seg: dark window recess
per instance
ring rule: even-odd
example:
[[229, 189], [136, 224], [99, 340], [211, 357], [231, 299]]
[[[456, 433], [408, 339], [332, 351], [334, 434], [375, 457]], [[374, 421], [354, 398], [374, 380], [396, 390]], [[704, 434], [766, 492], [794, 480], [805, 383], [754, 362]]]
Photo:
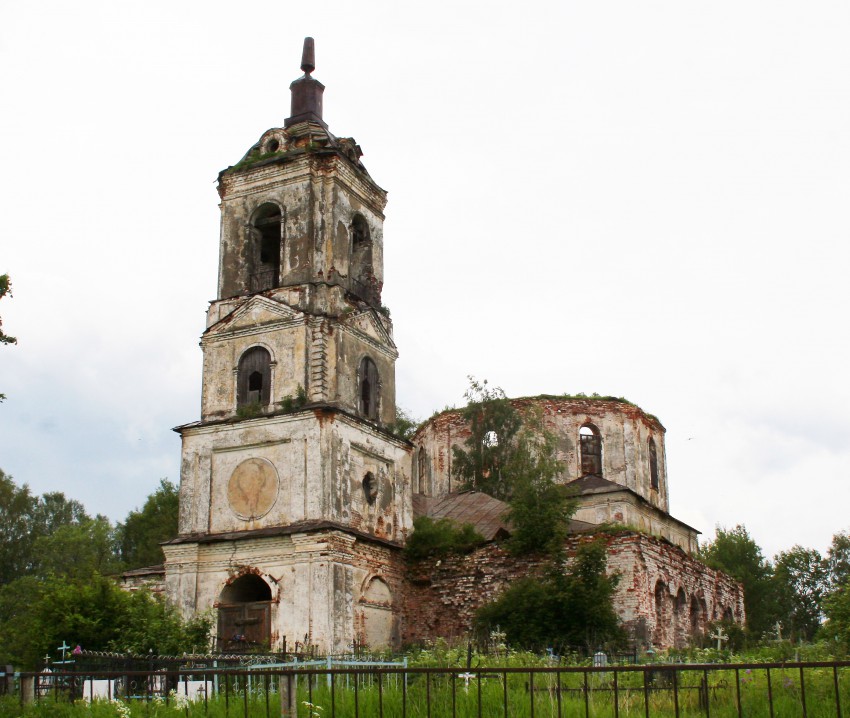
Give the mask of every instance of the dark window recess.
[[602, 476], [602, 440], [597, 428], [589, 423], [581, 427], [580, 434], [581, 464], [581, 472], [582, 476], [589, 475]]
[[240, 359], [237, 374], [237, 406], [252, 404], [268, 405], [270, 400], [270, 386], [271, 382], [270, 369], [271, 358], [269, 352], [261, 347], [253, 347], [245, 352]]
[[356, 214], [353, 219], [350, 230], [351, 234], [351, 259], [350, 274], [352, 281], [352, 291], [366, 300], [373, 298], [376, 293], [372, 253], [372, 242], [368, 225], [366, 221], [362, 215]]
[[649, 441], [649, 454], [650, 478], [651, 488], [655, 490], [659, 490], [659, 477], [658, 472], [657, 451], [654, 439], [650, 438]]
[[363, 485], [364, 497], [369, 505], [374, 505], [376, 501], [378, 492], [378, 483], [373, 473], [369, 472], [364, 476]]
[[425, 494], [427, 486], [426, 465], [426, 454], [424, 448], [420, 447], [418, 451], [418, 493]]
[[251, 277], [251, 292], [262, 291], [280, 286], [280, 263], [282, 248], [281, 212], [277, 205], [263, 205], [259, 210], [253, 222], [252, 231], [255, 246], [253, 250], [254, 260], [254, 265]]
[[371, 420], [377, 420], [378, 416], [379, 392], [379, 380], [377, 368], [374, 362], [368, 357], [364, 357], [360, 364], [359, 375], [359, 413], [363, 416]]

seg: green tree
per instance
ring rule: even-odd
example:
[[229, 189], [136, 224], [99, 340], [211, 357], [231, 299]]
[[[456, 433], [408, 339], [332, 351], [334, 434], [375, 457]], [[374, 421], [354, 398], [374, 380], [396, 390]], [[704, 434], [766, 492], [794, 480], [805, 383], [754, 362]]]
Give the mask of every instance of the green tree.
[[[7, 295], [11, 298], [12, 297], [11, 286], [11, 282], [8, 274], [2, 274], [0, 277], [0, 299]], [[2, 318], [0, 318], [0, 344], [16, 344], [17, 340], [15, 337], [5, 334], [2, 329]], [[4, 401], [6, 397], [4, 393], [0, 393], [0, 402]]]
[[780, 552], [774, 559], [774, 568], [773, 581], [783, 624], [791, 633], [792, 638], [808, 640], [812, 639], [820, 626], [823, 613], [823, 600], [827, 591], [828, 581], [827, 563], [817, 550], [796, 545], [788, 551]]
[[470, 376], [470, 386], [465, 394], [468, 404], [461, 412], [471, 433], [464, 442], [465, 448], [453, 447], [452, 471], [465, 488], [473, 488], [502, 500], [510, 499], [512, 487], [506, 468], [516, 447], [516, 438], [522, 426], [522, 417], [513, 406], [501, 388], [489, 388], [486, 380], [480, 383]]
[[6, 584], [32, 569], [34, 537], [32, 533], [32, 517], [37, 500], [32, 495], [27, 485], [18, 488], [12, 478], [0, 470], [0, 585]]
[[845, 583], [835, 589], [824, 601], [824, 613], [826, 617], [826, 621], [821, 630], [820, 634], [829, 640], [837, 641], [845, 653], [850, 653], [850, 578]]
[[162, 479], [158, 489], [148, 497], [142, 509], [131, 511], [123, 524], [119, 524], [116, 531], [120, 557], [128, 569], [162, 564], [163, 554], [160, 544], [177, 536], [178, 526], [179, 498], [177, 487], [166, 479]]
[[[27, 484], [18, 487], [10, 477], [0, 470], [0, 585], [8, 583], [25, 575], [36, 573], [44, 574], [44, 566], [61, 566], [66, 559], [64, 552], [67, 547], [60, 544], [64, 537], [83, 526], [90, 527], [92, 521], [78, 501], [66, 498], [62, 492], [52, 492], [39, 496], [32, 495]], [[97, 545], [90, 536], [78, 542], [81, 548], [95, 552]], [[100, 534], [111, 532], [111, 525], [101, 516]], [[91, 545], [86, 546], [86, 541], [92, 541]]]
[[178, 654], [206, 646], [210, 624], [208, 616], [188, 622], [182, 621], [174, 608], [145, 590], [132, 593], [124, 591], [112, 580], [95, 573], [81, 579], [54, 576], [44, 579], [28, 576], [0, 588], [0, 663], [10, 663], [23, 668], [32, 669], [42, 665], [42, 656], [55, 653], [55, 648], [63, 641], [91, 650], [110, 650], [162, 654]]
[[726, 573], [743, 584], [748, 629], [754, 634], [761, 635], [772, 629], [779, 615], [772, 577], [772, 567], [763, 555], [761, 548], [750, 536], [744, 525], [737, 525], [734, 529], [716, 528], [715, 539], [701, 548], [702, 559], [710, 566]]
[[[11, 299], [12, 295], [12, 288], [11, 281], [8, 274], [2, 274], [0, 277], [0, 299], [8, 295]], [[2, 331], [2, 319], [0, 319], [0, 344], [16, 344], [18, 340], [14, 337], [6, 334]]]
[[622, 636], [616, 612], [613, 607], [613, 595], [618, 582], [618, 576], [607, 576], [606, 571], [606, 543], [597, 540], [580, 544], [573, 559], [564, 568], [563, 564], [552, 564], [542, 577], [523, 579], [514, 583], [493, 602], [482, 606], [476, 614], [475, 625], [478, 631], [488, 633], [499, 627], [504, 632], [510, 645], [538, 651], [551, 646], [567, 645], [576, 647], [581, 646], [591, 650], [603, 643], [620, 640]]
[[850, 535], [845, 530], [834, 535], [827, 554], [827, 566], [829, 577], [830, 590], [833, 592], [847, 585], [850, 580]]
[[504, 473], [509, 478], [511, 486], [509, 508], [505, 518], [510, 522], [513, 528], [508, 547], [515, 555], [542, 552], [559, 556], [568, 533], [569, 521], [577, 506], [573, 493], [565, 486], [556, 482], [556, 478], [563, 470], [563, 465], [556, 457], [556, 438], [551, 432], [545, 431], [540, 414], [527, 415], [516, 439], [514, 449], [507, 458]]
[[53, 576], [83, 579], [95, 573], [107, 575], [119, 572], [121, 568], [117, 557], [113, 527], [107, 518], [99, 515], [93, 519], [86, 517], [77, 522], [61, 525], [51, 533], [41, 536], [36, 540], [34, 550], [36, 575], [44, 577]]

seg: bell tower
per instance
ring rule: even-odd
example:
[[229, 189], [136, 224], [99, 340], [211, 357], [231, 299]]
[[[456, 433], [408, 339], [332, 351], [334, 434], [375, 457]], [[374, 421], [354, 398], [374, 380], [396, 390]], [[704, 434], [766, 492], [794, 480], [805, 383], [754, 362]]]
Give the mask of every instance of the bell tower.
[[373, 180], [361, 161], [362, 151], [353, 139], [333, 136], [322, 116], [323, 85], [311, 75], [315, 69], [314, 41], [306, 38], [300, 67], [305, 74], [290, 84], [291, 112], [282, 127], [268, 129], [237, 163], [218, 174], [221, 223], [217, 298], [211, 302], [202, 339], [203, 377], [200, 421], [176, 428], [182, 439], [179, 537], [165, 546], [168, 596], [187, 613], [218, 607], [220, 649], [236, 650], [233, 637], [274, 648], [287, 636], [290, 643], [305, 636], [328, 651], [340, 650], [355, 640], [390, 646], [398, 640], [399, 547], [412, 524], [409, 468], [411, 445], [391, 432], [395, 417], [395, 347], [389, 315], [381, 303], [385, 193]]

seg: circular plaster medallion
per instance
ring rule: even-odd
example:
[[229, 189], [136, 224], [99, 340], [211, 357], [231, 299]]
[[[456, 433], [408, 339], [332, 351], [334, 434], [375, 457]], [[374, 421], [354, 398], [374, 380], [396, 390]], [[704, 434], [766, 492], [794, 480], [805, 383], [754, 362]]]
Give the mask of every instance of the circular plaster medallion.
[[245, 520], [257, 519], [265, 515], [273, 506], [277, 497], [279, 485], [279, 477], [272, 463], [265, 459], [254, 458], [243, 461], [235, 468], [228, 483], [227, 492], [228, 500], [231, 508], [238, 517]]

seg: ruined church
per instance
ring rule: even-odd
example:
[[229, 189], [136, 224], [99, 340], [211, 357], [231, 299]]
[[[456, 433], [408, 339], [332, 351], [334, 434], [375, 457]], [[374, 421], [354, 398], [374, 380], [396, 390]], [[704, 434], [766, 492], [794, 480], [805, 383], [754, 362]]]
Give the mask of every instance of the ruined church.
[[[314, 77], [314, 46], [310, 37], [304, 43], [301, 77], [291, 83], [291, 113], [280, 128], [268, 129], [238, 162], [219, 174], [221, 225], [217, 298], [211, 301], [202, 338], [203, 376], [200, 420], [176, 428], [182, 439], [179, 535], [163, 546], [165, 591], [184, 614], [216, 610], [218, 650], [235, 650], [244, 645], [277, 649], [300, 641], [337, 654], [357, 643], [380, 649], [434, 637], [464, 635], [479, 604], [494, 597], [525, 570], [498, 546], [511, 529], [502, 519], [506, 505], [482, 493], [460, 491], [452, 472], [452, 449], [470, 434], [459, 412], [443, 412], [422, 425], [410, 441], [395, 434], [395, 345], [390, 317], [382, 304], [385, 191], [369, 175], [355, 139], [334, 136], [322, 116], [323, 85]], [[637, 640], [660, 647], [680, 645], [714, 619], [744, 621], [741, 585], [696, 561], [697, 531], [670, 516], [663, 425], [655, 418], [630, 403], [598, 398], [541, 397], [513, 400], [519, 408], [535, 406], [557, 438], [564, 477], [580, 496], [570, 542], [594, 535], [601, 524], [625, 527], [606, 534], [609, 570], [621, 574], [616, 607], [621, 619]], [[470, 555], [410, 573], [401, 555], [417, 514], [472, 523], [488, 542]]]

